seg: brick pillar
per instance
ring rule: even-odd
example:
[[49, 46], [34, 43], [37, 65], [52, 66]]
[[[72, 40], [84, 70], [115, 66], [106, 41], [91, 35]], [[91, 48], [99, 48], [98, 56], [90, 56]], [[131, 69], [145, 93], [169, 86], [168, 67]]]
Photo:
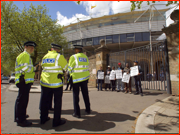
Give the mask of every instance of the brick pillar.
[[162, 31], [166, 34], [168, 50], [169, 62], [170, 78], [171, 83], [171, 87], [172, 95], [179, 95], [179, 10], [174, 10], [176, 11], [173, 11], [170, 17], [171, 17], [171, 19], [175, 21], [175, 22], [167, 27], [163, 28]]
[[[106, 72], [108, 64], [107, 66], [107, 54], [109, 54], [110, 50], [103, 44], [105, 43], [104, 40], [102, 40], [100, 41], [101, 47], [100, 47], [95, 50], [96, 54], [96, 73], [100, 68], [102, 66], [104, 72]], [[104, 85], [103, 83], [103, 87], [104, 89]]]

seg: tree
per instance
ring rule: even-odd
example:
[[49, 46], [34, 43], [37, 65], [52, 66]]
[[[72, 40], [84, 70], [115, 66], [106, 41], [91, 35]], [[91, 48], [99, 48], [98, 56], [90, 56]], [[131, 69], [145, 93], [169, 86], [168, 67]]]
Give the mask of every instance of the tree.
[[1, 64], [6, 71], [14, 71], [16, 58], [22, 51], [23, 53], [23, 43], [27, 41], [34, 41], [37, 45], [34, 52], [32, 56], [31, 56], [34, 64], [39, 61], [41, 61], [42, 58], [47, 52], [51, 47], [50, 46], [51, 43], [56, 43], [62, 45], [63, 49], [67, 47], [67, 43], [66, 38], [62, 35], [63, 31], [63, 27], [62, 26], [57, 24], [57, 20], [53, 20], [47, 15], [48, 11], [44, 4], [43, 6], [39, 5], [36, 8], [35, 6], [31, 4], [29, 8], [24, 7], [22, 11], [20, 11], [16, 5], [11, 2], [13, 1], [9, 2], [2, 1], [1, 4]]
[[[130, 1], [131, 3], [131, 11], [135, 10], [136, 6], [139, 10], [141, 7], [141, 6], [144, 1]], [[172, 4], [175, 4], [179, 1], [166, 1], [169, 2], [165, 5], [168, 6]], [[150, 1], [146, 1], [148, 6], [149, 4], [150, 6]], [[76, 1], [78, 5], [79, 4], [80, 4], [81, 1]], [[152, 1], [152, 3], [155, 3], [157, 1]], [[118, 2], [120, 2], [119, 0]]]

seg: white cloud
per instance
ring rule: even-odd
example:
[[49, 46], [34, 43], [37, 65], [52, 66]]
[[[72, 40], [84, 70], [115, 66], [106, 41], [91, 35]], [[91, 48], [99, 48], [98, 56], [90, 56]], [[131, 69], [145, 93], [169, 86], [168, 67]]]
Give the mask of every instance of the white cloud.
[[[131, 5], [130, 1], [119, 1], [121, 2], [115, 1], [81, 1], [81, 4], [77, 6], [82, 6], [85, 8], [88, 15], [78, 14], [73, 15], [71, 18], [67, 18], [67, 17], [62, 15], [58, 10], [57, 15], [58, 22], [59, 24], [67, 26], [68, 25], [71, 23], [75, 23], [77, 22], [77, 18], [80, 18], [81, 21], [90, 19], [91, 17], [94, 18], [106, 15], [114, 14], [119, 13], [126, 12], [130, 12], [130, 9]], [[165, 4], [167, 4], [167, 1], [166, 1], [155, 2], [156, 6], [154, 6], [158, 9], [162, 9], [167, 8]], [[146, 1], [142, 3], [141, 9], [135, 9], [138, 10], [145, 10], [149, 8]], [[166, 22], [167, 23], [167, 27], [170, 23], [174, 23], [173, 22], [169, 17]], [[166, 17], [170, 15], [169, 14], [174, 10], [171, 10], [166, 13]], [[92, 9], [91, 10], [91, 6], [95, 6], [96, 4], [96, 7]], [[168, 7], [172, 7], [175, 5], [171, 5]]]

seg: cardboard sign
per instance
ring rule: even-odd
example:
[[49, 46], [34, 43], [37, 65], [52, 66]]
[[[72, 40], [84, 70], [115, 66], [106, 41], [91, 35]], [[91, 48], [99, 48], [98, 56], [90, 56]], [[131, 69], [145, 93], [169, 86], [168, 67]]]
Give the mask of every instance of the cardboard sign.
[[122, 79], [122, 70], [115, 70], [116, 74], [116, 79]]
[[105, 82], [106, 84], [110, 84], [109, 76], [107, 74], [105, 77]]
[[104, 80], [104, 72], [98, 72], [98, 79], [103, 80]]
[[124, 73], [123, 75], [122, 82], [127, 83], [129, 83], [130, 78], [130, 74]]
[[130, 72], [131, 74], [129, 75], [133, 76], [137, 76], [139, 73], [138, 66], [135, 66], [130, 68], [131, 69]]
[[111, 71], [110, 76], [110, 80], [115, 80], [116, 71], [115, 73], [115, 71]]

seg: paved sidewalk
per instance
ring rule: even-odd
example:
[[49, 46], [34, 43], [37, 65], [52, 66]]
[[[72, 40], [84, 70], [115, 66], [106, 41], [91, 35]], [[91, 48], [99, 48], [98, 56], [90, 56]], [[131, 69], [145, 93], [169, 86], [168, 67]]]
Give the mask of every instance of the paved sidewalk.
[[[40, 92], [31, 92], [29, 97], [29, 101], [27, 109], [27, 113], [30, 117], [29, 116], [28, 120], [34, 123], [31, 127], [21, 127], [17, 126], [15, 122], [13, 121], [14, 117], [14, 106], [15, 102], [18, 92], [14, 92], [7, 89], [4, 94], [3, 98], [3, 102], [1, 105], [1, 132], [4, 133], [135, 133], [135, 123], [136, 119], [143, 110], [148, 107], [155, 103], [164, 99], [170, 96], [163, 91], [151, 90], [144, 90], [144, 96], [137, 95], [131, 94], [126, 94], [121, 92], [111, 91], [97, 91], [97, 89], [89, 86], [89, 94], [92, 112], [92, 115], [85, 115], [84, 112], [85, 108], [83, 98], [81, 93], [80, 96], [80, 105], [82, 117], [81, 119], [76, 118], [72, 117], [73, 111], [73, 97], [72, 93], [64, 93], [62, 101], [62, 118], [67, 120], [67, 124], [54, 128], [52, 126], [53, 116], [53, 112], [49, 112], [50, 121], [43, 125], [39, 124], [40, 119], [39, 110]], [[136, 91], [133, 89], [133, 93]]]
[[154, 104], [150, 106], [143, 111], [138, 118], [136, 125], [135, 133], [179, 133], [179, 97], [174, 96], [170, 96], [162, 100], [157, 100], [157, 103]]

